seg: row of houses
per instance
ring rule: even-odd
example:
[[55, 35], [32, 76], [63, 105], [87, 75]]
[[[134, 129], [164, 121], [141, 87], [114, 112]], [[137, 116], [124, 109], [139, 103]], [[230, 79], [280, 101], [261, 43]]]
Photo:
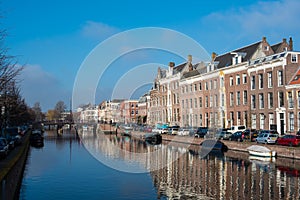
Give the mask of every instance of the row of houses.
[[105, 121], [129, 123], [145, 123], [151, 125], [159, 123], [167, 123], [171, 125], [179, 125], [183, 127], [229, 127], [235, 125], [242, 125], [255, 129], [275, 129], [281, 134], [289, 132], [293, 133], [300, 128], [300, 70], [299, 60], [300, 53], [293, 50], [293, 38], [285, 39], [275, 45], [270, 45], [265, 36], [260, 41], [238, 49], [219, 55], [212, 53], [210, 62], [193, 63], [192, 56], [188, 55], [187, 62], [177, 65], [173, 62], [169, 63], [168, 69], [158, 68], [151, 90], [138, 100], [115, 100], [102, 102], [98, 107], [98, 121]]

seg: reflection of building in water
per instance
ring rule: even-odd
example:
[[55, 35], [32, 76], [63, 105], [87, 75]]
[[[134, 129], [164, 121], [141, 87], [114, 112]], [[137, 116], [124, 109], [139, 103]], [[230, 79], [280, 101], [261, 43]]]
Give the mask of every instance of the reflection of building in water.
[[[226, 152], [226, 156], [215, 154], [210, 154], [203, 158], [199, 157], [198, 151], [192, 151], [188, 152], [185, 148], [179, 146], [172, 146], [164, 144], [157, 146], [146, 145], [144, 142], [137, 139], [132, 139], [125, 137], [117, 137], [114, 135], [105, 135], [97, 134], [98, 138], [85, 141], [85, 145], [94, 148], [97, 152], [114, 159], [116, 158], [131, 162], [136, 162], [142, 165], [147, 169], [163, 168], [151, 172], [150, 173], [153, 179], [154, 185], [157, 190], [158, 198], [165, 196], [171, 199], [207, 199], [205, 198], [214, 199], [300, 199], [300, 184], [299, 177], [294, 177], [284, 169], [277, 168], [274, 163], [245, 160], [236, 157]], [[297, 174], [299, 171], [292, 173]]]

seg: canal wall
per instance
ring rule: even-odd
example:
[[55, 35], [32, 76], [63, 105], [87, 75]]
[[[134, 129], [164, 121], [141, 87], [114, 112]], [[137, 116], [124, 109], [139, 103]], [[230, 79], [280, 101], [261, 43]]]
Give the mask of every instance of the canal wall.
[[[281, 158], [285, 158], [294, 159], [300, 160], [300, 147], [295, 147], [283, 146], [268, 144], [260, 144], [258, 145], [265, 146], [271, 150], [277, 152], [277, 157]], [[202, 138], [194, 138], [192, 139], [188, 136], [178, 136], [162, 134], [162, 140], [171, 142], [169, 141], [180, 143], [198, 145], [205, 140]], [[248, 147], [252, 145], [257, 145], [255, 144], [257, 143], [248, 141], [240, 142], [224, 140], [221, 141], [227, 146], [229, 150], [248, 153], [247, 148]], [[135, 131], [133, 131], [132, 134], [134, 137], [138, 137], [139, 138], [146, 133]]]
[[21, 145], [14, 148], [8, 155], [5, 159], [1, 160], [0, 165], [0, 182], [1, 186], [0, 195], [0, 199], [6, 200], [17, 199], [18, 199], [19, 190], [23, 176], [24, 170], [29, 148], [29, 143], [30, 131], [27, 131], [22, 139], [22, 143]]

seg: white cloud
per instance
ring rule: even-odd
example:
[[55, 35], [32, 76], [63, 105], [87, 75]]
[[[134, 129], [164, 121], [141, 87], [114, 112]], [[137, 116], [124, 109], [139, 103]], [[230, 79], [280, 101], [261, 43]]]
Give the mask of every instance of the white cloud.
[[[234, 8], [225, 11], [212, 13], [201, 20], [202, 25], [205, 27], [211, 27], [208, 31], [211, 38], [213, 38], [222, 44], [228, 50], [229, 50], [227, 45], [233, 45], [235, 41], [239, 43], [242, 41], [247, 42], [251, 41], [251, 43], [260, 40], [263, 36], [267, 36], [268, 41], [272, 43], [281, 41], [282, 38], [291, 36], [295, 37], [299, 35], [300, 28], [297, 24], [300, 17], [300, 1], [296, 0], [281, 0], [279, 1], [262, 1], [247, 7]], [[229, 41], [225, 45], [224, 41]]]
[[56, 77], [50, 73], [43, 70], [41, 66], [37, 65], [26, 65], [23, 71], [21, 72], [20, 76], [21, 84], [20, 82], [22, 95], [24, 97], [26, 102], [31, 106], [36, 102], [40, 102], [42, 107], [43, 111], [47, 111], [49, 109], [53, 109], [56, 103], [60, 100], [64, 101], [67, 104], [71, 94], [70, 92], [65, 90]]
[[89, 21], [87, 21], [84, 25], [81, 30], [81, 34], [86, 37], [94, 39], [98, 39], [102, 40], [119, 32], [119, 29], [115, 27], [99, 22]]

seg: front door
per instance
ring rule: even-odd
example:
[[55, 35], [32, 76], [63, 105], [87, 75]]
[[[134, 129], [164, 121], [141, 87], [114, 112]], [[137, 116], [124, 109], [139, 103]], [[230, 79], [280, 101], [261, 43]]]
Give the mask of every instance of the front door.
[[284, 124], [285, 126], [284, 121], [284, 113], [280, 113], [280, 134], [283, 135], [284, 135]]

